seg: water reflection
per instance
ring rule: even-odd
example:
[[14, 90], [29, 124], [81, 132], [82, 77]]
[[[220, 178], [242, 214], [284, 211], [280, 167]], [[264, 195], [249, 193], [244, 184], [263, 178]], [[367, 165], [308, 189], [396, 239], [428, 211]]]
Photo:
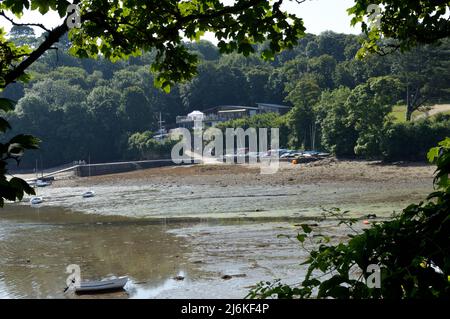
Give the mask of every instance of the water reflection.
[[165, 280], [162, 284], [158, 285], [147, 285], [149, 284], [142, 285], [138, 283], [137, 284], [132, 282], [126, 288], [129, 295], [131, 299], [149, 299], [154, 298], [159, 295], [165, 291], [170, 290], [176, 288], [182, 288], [188, 285], [190, 280], [184, 271], [180, 271], [177, 276], [182, 276], [180, 277], [186, 278], [182, 281], [177, 281], [172, 278]]
[[[186, 285], [190, 278], [195, 278], [198, 274], [184, 257], [189, 250], [185, 241], [166, 232], [170, 225], [164, 224], [152, 224], [147, 221], [73, 213], [56, 208], [37, 209], [21, 206], [8, 206], [0, 216], [0, 298], [62, 298], [67, 297], [63, 292], [67, 275], [64, 270], [68, 264], [78, 264], [81, 268], [82, 280], [97, 280], [111, 276], [129, 276], [131, 280], [127, 287], [127, 294], [113, 295], [117, 297], [150, 298], [171, 285]], [[186, 281], [176, 281], [171, 278], [181, 273], [186, 277]], [[112, 296], [104, 295], [99, 298]]]

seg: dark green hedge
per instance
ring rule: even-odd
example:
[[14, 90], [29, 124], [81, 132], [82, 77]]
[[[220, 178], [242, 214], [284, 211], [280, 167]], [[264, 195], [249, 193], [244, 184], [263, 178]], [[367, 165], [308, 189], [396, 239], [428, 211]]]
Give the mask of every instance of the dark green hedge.
[[432, 120], [423, 120], [406, 123], [399, 123], [387, 125], [384, 131], [381, 144], [381, 149], [384, 161], [398, 161], [402, 160], [417, 161], [425, 161], [428, 150], [446, 137], [450, 137], [450, 115], [441, 115]]

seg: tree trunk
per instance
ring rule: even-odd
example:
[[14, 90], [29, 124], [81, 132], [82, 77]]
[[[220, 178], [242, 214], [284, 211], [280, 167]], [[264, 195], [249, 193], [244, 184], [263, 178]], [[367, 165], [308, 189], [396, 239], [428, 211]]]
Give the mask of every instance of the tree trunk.
[[406, 121], [409, 122], [411, 121], [413, 110], [414, 112], [413, 107], [410, 95], [409, 88], [409, 84], [407, 87], [407, 95], [406, 100], [407, 104], [406, 115]]
[[412, 114], [414, 110], [413, 109], [412, 105], [409, 103], [408, 102], [406, 113], [406, 121], [409, 122], [410, 122], [412, 118]]

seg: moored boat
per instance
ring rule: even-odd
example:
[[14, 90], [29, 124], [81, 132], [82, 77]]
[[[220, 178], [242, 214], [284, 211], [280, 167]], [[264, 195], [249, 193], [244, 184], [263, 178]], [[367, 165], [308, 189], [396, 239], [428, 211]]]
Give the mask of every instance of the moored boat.
[[95, 196], [95, 193], [92, 191], [88, 191], [84, 193], [83, 193], [82, 197], [85, 198], [90, 198]]
[[44, 201], [42, 197], [32, 197], [30, 201], [30, 204], [33, 205], [37, 205], [43, 203], [43, 201]]
[[90, 293], [110, 291], [123, 290], [125, 285], [128, 281], [128, 277], [121, 277], [117, 278], [99, 281], [93, 281], [81, 282], [80, 286], [75, 288], [75, 293]]

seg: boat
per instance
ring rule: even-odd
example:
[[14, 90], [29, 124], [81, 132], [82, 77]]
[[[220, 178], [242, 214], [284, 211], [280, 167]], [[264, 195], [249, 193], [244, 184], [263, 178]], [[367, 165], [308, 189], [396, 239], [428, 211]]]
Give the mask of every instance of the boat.
[[95, 196], [95, 193], [92, 191], [87, 191], [81, 195], [83, 196], [81, 197], [86, 198], [91, 198]]
[[51, 185], [51, 183], [50, 182], [39, 179], [38, 179], [35, 184], [38, 187], [45, 187]]
[[92, 281], [82, 282], [79, 287], [75, 287], [75, 292], [78, 293], [102, 292], [109, 291], [123, 290], [125, 285], [128, 281], [128, 277], [121, 277], [117, 278], [99, 281]]
[[30, 201], [31, 205], [37, 205], [43, 203], [43, 201], [44, 201], [42, 197], [32, 197]]
[[[84, 198], [91, 198], [95, 196], [95, 192], [90, 190], [87, 191], [82, 194], [83, 199]], [[89, 166], [88, 165], [89, 172], [89, 179], [91, 176], [91, 165], [90, 154], [89, 157], [88, 164]]]

